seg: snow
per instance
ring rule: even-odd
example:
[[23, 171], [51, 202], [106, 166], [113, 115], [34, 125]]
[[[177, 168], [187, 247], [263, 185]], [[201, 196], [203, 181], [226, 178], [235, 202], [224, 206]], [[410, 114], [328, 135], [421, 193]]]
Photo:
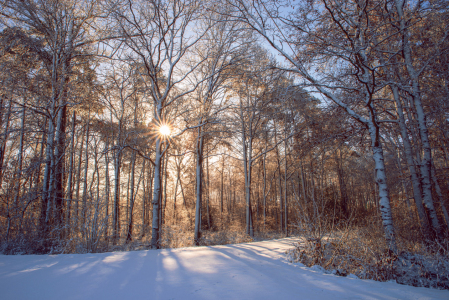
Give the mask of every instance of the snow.
[[41, 255], [11, 256], [0, 255], [0, 299], [190, 299], [387, 299], [449, 299], [449, 291], [431, 289], [400, 285], [393, 282], [377, 282], [369, 280], [360, 280], [354, 276], [342, 277], [324, 273], [318, 268], [311, 269], [298, 264], [288, 264], [285, 253], [297, 241], [294, 237], [276, 240], [233, 245], [187, 248], [89, 254]]

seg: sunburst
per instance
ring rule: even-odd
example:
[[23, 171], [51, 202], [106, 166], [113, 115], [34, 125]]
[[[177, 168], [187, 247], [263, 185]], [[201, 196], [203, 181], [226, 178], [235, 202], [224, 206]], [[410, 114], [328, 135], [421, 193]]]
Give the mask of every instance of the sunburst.
[[159, 128], [159, 134], [163, 137], [169, 137], [171, 132], [170, 127], [168, 125], [164, 124], [162, 124]]

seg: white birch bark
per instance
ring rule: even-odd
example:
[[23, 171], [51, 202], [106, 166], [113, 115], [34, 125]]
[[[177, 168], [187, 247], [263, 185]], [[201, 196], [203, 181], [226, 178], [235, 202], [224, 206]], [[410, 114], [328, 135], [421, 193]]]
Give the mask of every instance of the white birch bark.
[[161, 142], [159, 138], [156, 141], [156, 156], [154, 161], [155, 165], [154, 166], [153, 193], [152, 206], [153, 204], [152, 219], [152, 236], [150, 245], [151, 249], [159, 249], [159, 205], [161, 193], [161, 161], [162, 159]]
[[397, 252], [396, 242], [395, 238], [392, 214], [391, 210], [389, 192], [387, 184], [387, 179], [385, 169], [384, 157], [383, 152], [382, 146], [379, 141], [379, 135], [378, 131], [379, 129], [372, 125], [369, 125], [369, 132], [371, 137], [372, 143], [373, 158], [375, 162], [375, 166], [376, 182], [378, 187], [379, 209], [381, 214], [385, 237], [388, 248], [393, 252]]
[[[164, 163], [164, 183], [163, 185], [164, 189], [163, 194], [163, 198], [162, 217], [161, 224], [165, 224], [166, 223], [166, 219], [165, 214], [167, 202], [167, 183], [168, 175], [167, 171], [168, 165], [169, 155], [166, 153]], [[165, 153], [167, 149], [164, 151]]]
[[424, 153], [420, 167], [421, 171], [422, 192], [423, 196], [422, 198], [427, 209], [431, 222], [432, 228], [437, 238], [441, 238], [441, 229], [433, 202], [432, 194], [431, 175], [432, 158], [428, 132], [426, 118], [422, 103], [419, 85], [420, 72], [415, 69], [409, 39], [409, 34], [407, 22], [407, 17], [404, 13], [403, 9], [406, 4], [406, 0], [394, 0], [399, 19], [402, 38], [402, 43], [401, 47], [403, 52], [405, 66], [412, 84], [412, 95], [417, 115], [420, 137], [421, 142]]

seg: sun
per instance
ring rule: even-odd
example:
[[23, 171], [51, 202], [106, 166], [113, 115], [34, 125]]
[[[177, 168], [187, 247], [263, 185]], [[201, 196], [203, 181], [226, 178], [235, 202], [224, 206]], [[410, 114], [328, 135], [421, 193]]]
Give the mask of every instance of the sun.
[[169, 127], [166, 125], [161, 125], [159, 128], [159, 133], [163, 136], [169, 136], [171, 131]]

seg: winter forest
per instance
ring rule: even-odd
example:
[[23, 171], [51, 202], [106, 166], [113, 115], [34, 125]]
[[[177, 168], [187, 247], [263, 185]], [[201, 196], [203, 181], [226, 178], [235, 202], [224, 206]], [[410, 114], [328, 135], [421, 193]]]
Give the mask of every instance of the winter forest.
[[0, 252], [4, 254], [90, 253], [120, 250], [171, 248], [233, 243], [291, 236], [303, 236], [307, 243], [292, 256], [308, 265], [337, 266], [353, 273], [363, 269], [365, 278], [387, 280], [399, 253], [447, 259], [449, 248], [449, 12], [446, 0], [413, 1], [399, 0], [208, 0], [0, 0]]

